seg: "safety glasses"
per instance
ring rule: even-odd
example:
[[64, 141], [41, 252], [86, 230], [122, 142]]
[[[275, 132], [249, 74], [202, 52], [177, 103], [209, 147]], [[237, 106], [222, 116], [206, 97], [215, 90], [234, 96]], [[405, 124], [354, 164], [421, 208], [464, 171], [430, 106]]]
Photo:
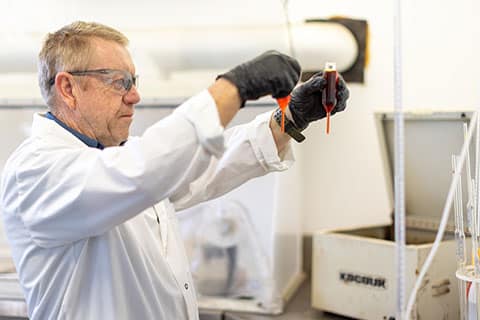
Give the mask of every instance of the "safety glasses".
[[[121, 94], [125, 94], [131, 89], [134, 84], [138, 89], [138, 75], [133, 75], [129, 72], [124, 70], [110, 69], [96, 69], [94, 70], [72, 71], [68, 71], [69, 74], [76, 76], [99, 76], [104, 83], [113, 87], [115, 90]], [[55, 76], [49, 80], [51, 86], [55, 83]]]

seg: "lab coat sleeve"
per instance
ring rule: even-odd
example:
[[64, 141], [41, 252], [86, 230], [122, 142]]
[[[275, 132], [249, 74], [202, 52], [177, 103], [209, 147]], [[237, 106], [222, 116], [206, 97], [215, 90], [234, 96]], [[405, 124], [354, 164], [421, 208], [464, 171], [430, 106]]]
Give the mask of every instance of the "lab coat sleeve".
[[205, 91], [186, 102], [170, 115], [148, 128], [142, 136], [130, 139], [123, 147], [112, 147], [100, 150], [77, 144], [53, 143], [63, 128], [48, 126], [53, 132], [47, 133], [48, 139], [41, 135], [22, 145], [8, 162], [4, 171], [1, 189], [3, 213], [19, 215], [34, 241], [39, 245], [45, 247], [52, 247], [101, 234], [131, 218], [153, 204], [170, 197], [178, 187], [201, 175], [208, 166], [212, 157], [222, 155], [224, 148], [223, 132], [213, 98]]
[[294, 158], [290, 143], [280, 155], [276, 147], [271, 130], [269, 126], [272, 113], [267, 112], [258, 116], [251, 122], [228, 129], [225, 133], [226, 149], [222, 156], [218, 158], [212, 157], [208, 167], [200, 177], [187, 185], [182, 186], [170, 199], [177, 210], [185, 209], [201, 202], [218, 197], [239, 186], [250, 179], [264, 175], [270, 172], [286, 170], [293, 164]]

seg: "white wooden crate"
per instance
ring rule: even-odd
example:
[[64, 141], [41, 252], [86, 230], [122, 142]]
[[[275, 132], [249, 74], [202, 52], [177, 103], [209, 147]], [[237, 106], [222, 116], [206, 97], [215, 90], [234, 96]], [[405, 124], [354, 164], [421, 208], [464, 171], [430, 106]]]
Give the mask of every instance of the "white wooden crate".
[[[327, 311], [361, 319], [391, 319], [395, 317], [396, 303], [396, 287], [395, 242], [382, 239], [382, 228], [364, 229], [366, 237], [358, 234], [363, 230], [322, 232], [314, 236], [312, 292], [312, 303], [314, 307]], [[424, 279], [422, 287], [417, 296], [416, 311], [418, 319], [459, 319], [458, 287], [455, 275], [456, 266], [455, 253], [455, 241], [447, 240], [442, 242], [432, 265]], [[407, 244], [406, 261], [406, 286], [407, 292], [411, 292], [418, 274], [432, 246], [431, 242], [420, 244]]]

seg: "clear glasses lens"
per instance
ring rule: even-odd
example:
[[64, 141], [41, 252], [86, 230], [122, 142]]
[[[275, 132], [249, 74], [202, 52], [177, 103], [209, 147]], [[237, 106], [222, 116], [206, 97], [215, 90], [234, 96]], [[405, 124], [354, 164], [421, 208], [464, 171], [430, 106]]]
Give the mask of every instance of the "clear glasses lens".
[[[132, 87], [134, 84], [137, 89], [138, 87], [138, 77], [136, 74], [135, 76], [126, 71], [115, 70], [115, 71], [109, 74], [113, 77], [107, 82], [111, 84], [114, 89], [120, 92], [125, 93], [129, 91]], [[120, 73], [116, 76], [115, 74], [116, 72]], [[120, 78], [117, 77], [120, 76]]]
[[94, 70], [74, 71], [69, 72], [70, 74], [78, 76], [95, 75], [100, 75], [105, 83], [112, 86], [115, 90], [122, 94], [126, 94], [131, 89], [134, 84], [137, 89], [138, 87], [138, 75], [133, 75], [127, 71], [123, 70], [109, 69], [98, 69]]

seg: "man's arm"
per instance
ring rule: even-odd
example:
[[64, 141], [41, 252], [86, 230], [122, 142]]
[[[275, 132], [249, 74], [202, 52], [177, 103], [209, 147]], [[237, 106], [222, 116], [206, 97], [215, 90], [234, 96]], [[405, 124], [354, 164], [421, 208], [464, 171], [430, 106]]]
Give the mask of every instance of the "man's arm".
[[[233, 118], [240, 107], [242, 102], [237, 87], [229, 81], [222, 78], [220, 78], [208, 88], [209, 93], [211, 94], [217, 106], [218, 114], [219, 112], [220, 123], [225, 127]], [[281, 131], [281, 127], [275, 120], [272, 115], [269, 126], [271, 130], [279, 156], [284, 150], [292, 138], [286, 133]]]
[[[301, 69], [297, 61], [292, 58], [275, 51], [268, 51], [254, 59], [238, 66], [224, 74], [220, 75], [215, 83], [211, 85], [208, 89], [216, 104], [220, 122], [225, 128], [231, 120], [247, 100], [254, 100], [266, 95], [271, 95], [275, 98], [287, 96], [291, 92], [298, 80], [300, 75]], [[281, 132], [280, 128], [276, 122], [272, 119], [269, 123], [279, 155], [284, 150], [290, 139], [288, 135]]]
[[231, 82], [223, 78], [219, 78], [216, 82], [209, 87], [208, 90], [215, 102], [217, 109], [220, 121], [220, 122], [224, 128], [227, 125], [235, 115], [239, 109], [242, 103], [237, 87]]
[[[322, 94], [325, 84], [322, 75], [318, 74], [305, 83], [299, 86], [292, 92], [291, 101], [286, 111], [286, 117], [290, 126], [294, 126], [295, 131], [291, 130], [282, 133], [276, 118], [272, 113], [260, 115], [252, 122], [231, 128], [225, 132], [227, 148], [220, 158], [212, 158], [206, 170], [200, 177], [189, 184], [181, 186], [170, 198], [176, 209], [184, 209], [203, 201], [222, 195], [252, 178], [260, 176], [273, 171], [281, 171], [287, 169], [293, 161], [292, 153], [288, 146], [291, 139], [288, 132], [299, 142], [304, 138], [298, 133], [307, 127], [310, 122], [323, 118], [325, 114], [321, 100]], [[335, 112], [344, 111], [349, 93], [344, 81], [340, 76], [337, 88], [337, 104]]]
[[[225, 127], [233, 118], [239, 109], [242, 103], [238, 89], [234, 84], [227, 80], [220, 77], [217, 81], [208, 88], [209, 93], [211, 94], [217, 106], [218, 114], [219, 112], [220, 123]], [[291, 139], [289, 135], [281, 131], [281, 127], [275, 120], [272, 113], [272, 117], [269, 124], [279, 155], [280, 155], [287, 146]]]
[[253, 178], [261, 176], [270, 172], [287, 170], [293, 163], [294, 159], [291, 149], [286, 147], [281, 154], [276, 146], [271, 127], [271, 112], [267, 112], [257, 116], [254, 120], [244, 124], [233, 126], [224, 132], [226, 148], [221, 158], [211, 157], [207, 168], [202, 175], [190, 183], [181, 185], [169, 198], [177, 210], [185, 209], [201, 202], [215, 198], [224, 194]]

